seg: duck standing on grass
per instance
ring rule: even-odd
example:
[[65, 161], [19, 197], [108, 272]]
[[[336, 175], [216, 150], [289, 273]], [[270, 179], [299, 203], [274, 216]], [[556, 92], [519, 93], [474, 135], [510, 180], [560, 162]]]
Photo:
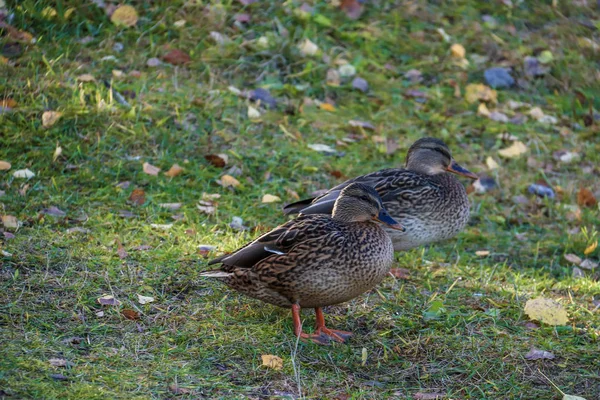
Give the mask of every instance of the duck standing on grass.
[[[358, 183], [353, 183], [341, 190], [333, 207], [332, 215], [303, 215], [278, 227], [231, 254], [224, 255], [209, 262], [209, 264], [222, 263], [219, 269], [203, 272], [201, 276], [216, 278], [241, 293], [277, 306], [291, 308], [295, 336], [321, 344], [327, 344], [331, 339], [344, 343], [352, 333], [326, 328], [321, 307], [342, 303], [354, 298], [376, 286], [388, 273], [393, 262], [393, 244], [379, 222], [394, 230], [403, 231], [403, 227], [390, 217], [376, 191], [371, 187]], [[300, 308], [316, 308], [316, 325], [314, 334], [303, 333], [300, 318]]]
[[284, 206], [285, 214], [331, 214], [335, 202], [343, 189], [349, 185], [358, 182], [375, 188], [392, 217], [402, 222], [405, 231], [387, 230], [397, 251], [406, 250], [433, 242], [451, 238], [461, 231], [468, 222], [470, 205], [465, 188], [453, 174], [464, 176], [475, 180], [479, 177], [455, 162], [448, 148], [442, 140], [428, 137], [417, 140], [408, 151], [405, 168], [395, 168], [385, 169], [351, 179], [338, 185], [319, 197], [303, 200]]

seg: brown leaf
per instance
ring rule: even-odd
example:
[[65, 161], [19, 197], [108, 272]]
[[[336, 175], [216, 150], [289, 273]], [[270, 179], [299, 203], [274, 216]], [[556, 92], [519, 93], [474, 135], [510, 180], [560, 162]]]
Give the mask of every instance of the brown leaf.
[[140, 317], [139, 313], [134, 310], [130, 309], [123, 309], [121, 312], [121, 313], [126, 319], [133, 320], [138, 320], [141, 318]]
[[228, 158], [226, 154], [208, 154], [204, 156], [207, 161], [214, 166], [220, 168], [222, 168], [227, 164]]
[[133, 190], [129, 198], [129, 201], [134, 204], [140, 206], [144, 204], [146, 200], [145, 195], [145, 193], [143, 189], [138, 188]]
[[569, 253], [564, 255], [564, 258], [569, 262], [576, 265], [580, 265], [582, 261], [582, 259], [576, 255], [574, 254]]
[[14, 99], [10, 98], [3, 98], [5, 99], [0, 99], [0, 107], [5, 108], [15, 108], [17, 105], [17, 103]]
[[395, 278], [400, 279], [406, 280], [410, 279], [410, 270], [403, 268], [391, 268], [390, 272]]
[[143, 164], [143, 172], [150, 175], [157, 176], [161, 169], [146, 162], [144, 163]]
[[120, 259], [125, 259], [128, 255], [128, 254], [124, 248], [120, 240], [117, 237], [117, 253]]
[[162, 57], [164, 61], [170, 64], [175, 65], [183, 65], [189, 63], [191, 60], [190, 56], [185, 52], [177, 49], [173, 49], [166, 54]]
[[343, 176], [342, 172], [338, 170], [333, 170], [329, 171], [330, 175], [338, 179], [342, 178]]
[[581, 187], [578, 193], [577, 198], [577, 202], [579, 206], [585, 207], [589, 207], [591, 208], [596, 206], [598, 202], [594, 195], [589, 189], [582, 187]]
[[8, 162], [0, 160], [0, 171], [5, 170], [9, 170], [11, 168], [11, 164]]
[[356, 0], [342, 0], [340, 8], [346, 14], [349, 19], [356, 20], [361, 16], [363, 12], [363, 8], [361, 4]]
[[262, 361], [262, 365], [276, 370], [281, 370], [283, 367], [283, 362], [282, 358], [279, 357], [274, 355], [261, 355]]
[[222, 176], [220, 181], [218, 181], [219, 184], [224, 187], [236, 187], [240, 185], [240, 183], [237, 179], [230, 175], [226, 175], [228, 174]]
[[116, 299], [111, 295], [105, 295], [101, 297], [97, 299], [97, 300], [99, 304], [104, 305], [117, 306], [121, 304], [121, 302]]
[[183, 172], [183, 168], [181, 167], [177, 164], [173, 164], [173, 165], [169, 170], [165, 172], [165, 176], [166, 175], [170, 177], [174, 177], [179, 175]]
[[33, 35], [27, 32], [18, 30], [10, 25], [1, 20], [0, 21], [0, 29], [3, 29], [10, 38], [14, 40], [27, 43], [31, 43], [33, 39]]
[[62, 116], [63, 115], [61, 112], [51, 111], [47, 111], [42, 114], [42, 126], [46, 128], [50, 127], [56, 123]]
[[9, 215], [3, 215], [2, 217], [2, 221], [5, 228], [8, 228], [15, 229], [19, 227], [19, 223], [17, 218], [15, 216]]
[[173, 394], [177, 395], [188, 394], [192, 393], [192, 391], [191, 389], [179, 387], [178, 385], [174, 384], [170, 385], [169, 384], [169, 389]]

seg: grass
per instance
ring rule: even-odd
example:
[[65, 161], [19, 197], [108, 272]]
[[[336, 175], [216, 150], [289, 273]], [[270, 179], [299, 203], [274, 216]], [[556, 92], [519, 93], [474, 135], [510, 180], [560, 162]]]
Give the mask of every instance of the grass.
[[[598, 6], [575, 2], [515, 2], [512, 8], [498, 2], [368, 2], [360, 20], [351, 20], [328, 2], [312, 2], [313, 16], [298, 13], [301, 2], [258, 2], [245, 7], [238, 2], [131, 1], [141, 16], [136, 28], [116, 28], [102, 10], [90, 2], [26, 0], [10, 6], [13, 26], [32, 33], [38, 42], [15, 46], [7, 34], [0, 39], [7, 64], [0, 65], [1, 98], [14, 100], [18, 106], [0, 115], [0, 159], [12, 163], [12, 170], [0, 172], [0, 214], [18, 217], [19, 229], [4, 227], [0, 240], [0, 396], [7, 398], [326, 398], [330, 399], [413, 398], [417, 392], [445, 393], [448, 399], [560, 399], [562, 392], [596, 400], [600, 395], [598, 351], [600, 333], [598, 272], [594, 269], [575, 279], [564, 253], [582, 254], [597, 238], [599, 207], [578, 207], [577, 192], [583, 186], [598, 194], [599, 124], [589, 112], [600, 108], [598, 64]], [[461, 164], [496, 179], [496, 189], [472, 194], [472, 221], [456, 239], [397, 255], [397, 266], [411, 270], [409, 279], [386, 279], [380, 287], [345, 305], [326, 310], [331, 326], [356, 332], [349, 344], [326, 347], [300, 343], [297, 349], [288, 312], [237, 295], [217, 283], [197, 278], [210, 255], [198, 250], [200, 244], [217, 246], [219, 252], [232, 250], [285, 220], [278, 203], [261, 204], [263, 194], [277, 195], [285, 202], [294, 200], [291, 190], [303, 197], [348, 178], [384, 167], [402, 165], [407, 147], [424, 134], [444, 138]], [[497, 93], [501, 106], [510, 100], [527, 102], [558, 118], [557, 124], [540, 124], [530, 117], [524, 124], [496, 122], [482, 116], [463, 97], [467, 83], [483, 83], [483, 70], [495, 65], [511, 65], [522, 86]], [[558, 300], [568, 309], [570, 320], [567, 326], [530, 325], [523, 311], [526, 300], [541, 295]], [[230, 86], [243, 90], [265, 87], [279, 100], [277, 109], [264, 109], [258, 122], [247, 118], [249, 101], [229, 91]], [[353, 89], [347, 80], [336, 86], [326, 85], [326, 72], [343, 58], [371, 85], [368, 94]], [[550, 50], [554, 57], [547, 75], [532, 80], [523, 74], [523, 57]], [[462, 43], [468, 53], [488, 56], [488, 61], [461, 69], [448, 56], [452, 42]], [[192, 57], [188, 65], [147, 67], [146, 60], [166, 54], [169, 49], [181, 49]], [[498, 150], [509, 145], [501, 134], [515, 135], [530, 151], [514, 160], [498, 158]], [[556, 200], [539, 199], [527, 193], [527, 185], [543, 180], [558, 192]], [[179, 177], [151, 176], [141, 170], [143, 161], [167, 170], [176, 162], [185, 169]], [[201, 213], [196, 207], [204, 192], [221, 194], [214, 216]], [[101, 81], [110, 80], [119, 94], [136, 93], [130, 108], [118, 103]], [[319, 46], [320, 56], [302, 56], [296, 45], [307, 37]], [[555, 359], [530, 361], [523, 357], [532, 347], [553, 352]], [[216, 180], [237, 168], [239, 188], [222, 188]], [[282, 371], [261, 366], [263, 353], [283, 357]], [[50, 109], [64, 114], [52, 127], [43, 128], [41, 114]], [[307, 148], [308, 143], [328, 144], [341, 153], [330, 157]], [[226, 168], [213, 167], [203, 156], [220, 153], [229, 155]], [[562, 163], [553, 154], [562, 149], [580, 154], [576, 162]], [[421, 70], [424, 80], [412, 86], [403, 75], [411, 69]], [[107, 293], [120, 300], [121, 306], [100, 306], [96, 300]], [[375, 132], [349, 127], [348, 120], [370, 121]], [[136, 187], [146, 193], [142, 206], [127, 201]], [[13, 171], [28, 168], [36, 174], [29, 180], [13, 178]], [[424, 103], [406, 95], [408, 89], [419, 89], [428, 96]], [[250, 229], [240, 232], [228, 226], [235, 215]], [[332, 102], [336, 110], [326, 111], [304, 99]], [[229, 41], [220, 46], [209, 36], [212, 31], [227, 35]], [[235, 27], [235, 14], [250, 14], [250, 23]], [[42, 212], [54, 205], [67, 214], [57, 217]], [[398, 150], [387, 155], [385, 139], [398, 143]], [[52, 3], [58, 15], [48, 19], [42, 11]], [[155, 297], [154, 303], [141, 305], [136, 294]], [[501, 166], [492, 171], [485, 165], [489, 155]], [[177, 202], [183, 206], [174, 212], [159, 205]], [[95, 82], [77, 82], [81, 74], [93, 74]], [[453, 39], [446, 43], [436, 29], [441, 28]], [[122, 310], [133, 310], [138, 320], [127, 319]], [[50, 359], [67, 360], [66, 366], [52, 366]], [[304, 312], [306, 326], [312, 325], [313, 313]], [[461, 97], [455, 97], [452, 80], [461, 88]], [[64, 19], [68, 7], [77, 7], [77, 11]], [[265, 36], [270, 44], [262, 48], [258, 39]], [[489, 256], [476, 256], [477, 250], [489, 250]], [[119, 258], [119, 242], [128, 256]], [[598, 261], [598, 249], [586, 257]], [[481, 18], [491, 14], [496, 25]], [[58, 145], [63, 153], [52, 160]]]

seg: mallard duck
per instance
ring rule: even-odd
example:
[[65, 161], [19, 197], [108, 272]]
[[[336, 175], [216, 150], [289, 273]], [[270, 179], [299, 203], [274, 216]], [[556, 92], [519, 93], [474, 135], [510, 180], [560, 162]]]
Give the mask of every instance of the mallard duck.
[[453, 237], [464, 228], [468, 221], [470, 205], [464, 186], [451, 174], [455, 174], [478, 180], [478, 176], [459, 165], [452, 157], [448, 148], [442, 140], [428, 137], [417, 140], [408, 151], [405, 168], [395, 168], [385, 169], [349, 180], [331, 189], [321, 196], [296, 202], [284, 207], [284, 213], [289, 214], [299, 213], [305, 214], [331, 213], [335, 200], [343, 189], [353, 183], [358, 182], [374, 187], [380, 195], [384, 205], [392, 217], [402, 222], [405, 231], [387, 230], [393, 242], [395, 251], [407, 250], [419, 246]]
[[[277, 306], [291, 308], [295, 336], [321, 344], [327, 344], [331, 339], [344, 343], [352, 333], [326, 328], [322, 307], [342, 303], [354, 298], [376, 286], [388, 273], [393, 262], [393, 248], [391, 240], [379, 223], [386, 224], [390, 229], [402, 231], [403, 227], [390, 217], [376, 191], [371, 187], [358, 183], [353, 183], [341, 190], [333, 206], [332, 215], [302, 215], [276, 228], [236, 251], [210, 261], [208, 265], [220, 263], [220, 268], [201, 273], [200, 276], [216, 278], [241, 293]], [[300, 317], [300, 308], [316, 308], [316, 326], [313, 334], [302, 333]]]

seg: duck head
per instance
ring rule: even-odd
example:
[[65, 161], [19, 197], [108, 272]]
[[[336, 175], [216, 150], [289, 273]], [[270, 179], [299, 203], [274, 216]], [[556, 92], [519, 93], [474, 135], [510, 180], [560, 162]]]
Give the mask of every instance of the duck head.
[[385, 208], [380, 197], [375, 189], [369, 186], [358, 183], [352, 183], [342, 190], [334, 205], [332, 216], [335, 219], [346, 222], [356, 222], [375, 221], [384, 224], [393, 229], [402, 231], [406, 230], [398, 222], [391, 217]]
[[406, 168], [412, 171], [422, 173], [428, 175], [435, 175], [448, 172], [467, 177], [476, 181], [479, 177], [460, 165], [453, 159], [449, 149], [443, 141], [435, 138], [427, 137], [418, 140], [412, 145], [408, 151], [406, 162]]

